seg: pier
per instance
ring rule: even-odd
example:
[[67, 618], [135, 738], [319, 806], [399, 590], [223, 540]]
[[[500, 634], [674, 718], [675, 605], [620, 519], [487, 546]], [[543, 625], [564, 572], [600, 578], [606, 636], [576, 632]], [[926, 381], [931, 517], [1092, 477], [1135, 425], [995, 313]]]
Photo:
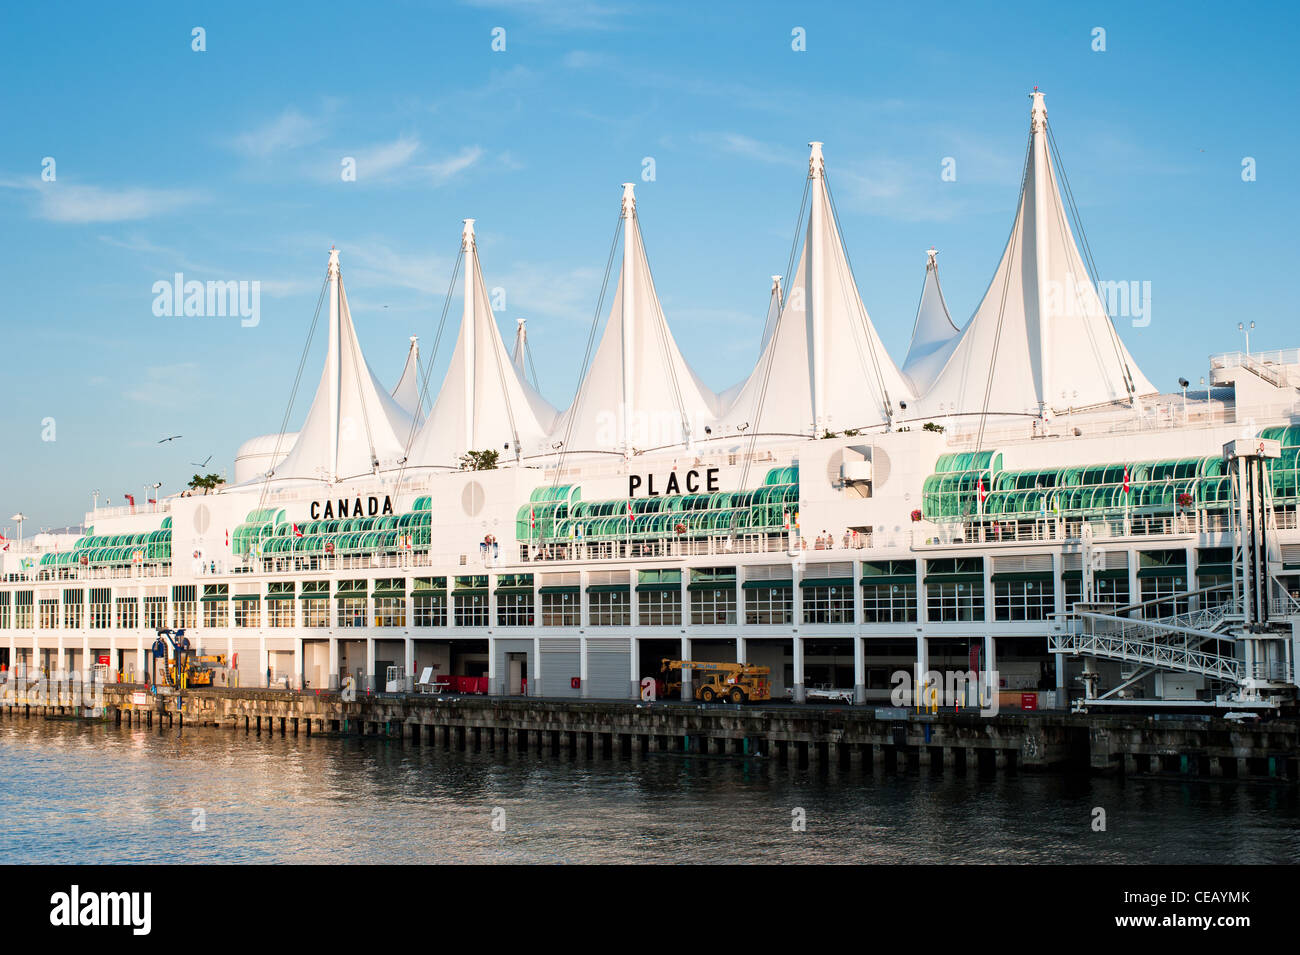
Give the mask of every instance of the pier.
[[0, 704], [5, 719], [76, 719], [120, 725], [171, 728], [214, 726], [252, 734], [319, 735], [377, 739], [457, 751], [516, 753], [580, 759], [625, 759], [657, 755], [752, 759], [774, 768], [820, 770], [859, 768], [892, 772], [914, 769], [934, 773], [1076, 772], [1168, 775], [1184, 778], [1263, 780], [1290, 785], [1300, 782], [1300, 722], [1291, 719], [1238, 723], [1216, 717], [1136, 714], [1007, 713], [986, 717], [974, 712], [930, 712], [870, 707], [607, 702], [436, 696], [424, 694], [370, 694], [346, 702], [340, 693], [210, 688], [177, 694], [165, 687], [154, 694], [142, 685], [107, 685], [92, 705], [67, 688], [30, 701], [11, 696]]

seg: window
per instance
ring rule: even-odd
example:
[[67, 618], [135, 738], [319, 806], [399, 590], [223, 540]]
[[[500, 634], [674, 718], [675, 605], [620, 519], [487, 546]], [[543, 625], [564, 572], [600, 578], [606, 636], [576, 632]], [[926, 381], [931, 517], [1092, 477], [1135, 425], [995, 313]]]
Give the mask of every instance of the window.
[[303, 617], [303, 627], [318, 628], [324, 628], [329, 626], [329, 600], [323, 596], [312, 598], [305, 595], [302, 601]]
[[793, 591], [790, 586], [747, 589], [744, 596], [745, 603], [746, 623], [754, 625], [787, 625], [793, 623]]
[[9, 629], [11, 622], [11, 596], [10, 592], [0, 592], [0, 629]]
[[917, 603], [917, 588], [914, 581], [910, 583], [879, 584], [863, 582], [863, 617], [865, 623], [897, 623], [916, 622], [918, 618]]
[[1186, 591], [1186, 581], [1184, 577], [1166, 576], [1156, 576], [1140, 579], [1141, 602], [1156, 601], [1143, 609], [1143, 614], [1148, 620], [1187, 612], [1189, 603]]
[[682, 619], [682, 605], [680, 583], [673, 590], [638, 591], [640, 623], [645, 626], [669, 626], [680, 627]]
[[337, 626], [341, 628], [359, 628], [367, 626], [367, 601], [366, 580], [343, 580], [338, 582], [336, 592], [337, 614]]
[[985, 620], [983, 564], [982, 558], [955, 558], [927, 561], [925, 582], [928, 620], [935, 622], [977, 622]]
[[14, 623], [16, 628], [23, 629], [31, 629], [33, 625], [34, 612], [33, 591], [16, 591], [14, 597], [15, 618]]
[[736, 623], [736, 572], [734, 567], [691, 569], [688, 589], [691, 593], [691, 624], [696, 625], [726, 625]]
[[329, 586], [328, 580], [304, 581], [301, 586], [303, 627], [318, 628], [330, 627]]
[[916, 622], [918, 618], [916, 571], [916, 561], [876, 561], [864, 562], [861, 581], [863, 592], [863, 623], [899, 623]]
[[821, 585], [802, 587], [802, 615], [804, 624], [838, 624], [854, 622], [854, 599], [853, 586], [849, 585]]
[[447, 623], [447, 599], [445, 591], [428, 591], [422, 592], [417, 590], [413, 595], [414, 607], [414, 627], [445, 627]]
[[261, 627], [260, 598], [256, 595], [235, 595], [233, 616], [235, 627], [248, 628]]
[[63, 602], [64, 614], [63, 627], [69, 629], [78, 629], [83, 626], [84, 614], [84, 591], [77, 589], [68, 589], [63, 591]]
[[588, 592], [590, 622], [591, 626], [630, 626], [630, 589], [625, 589], [618, 591]]
[[489, 611], [488, 580], [486, 575], [456, 576], [453, 594], [453, 624], [458, 627], [489, 627]]
[[56, 629], [58, 626], [59, 614], [59, 602], [57, 598], [42, 598], [40, 601], [40, 627], [43, 629]]
[[136, 597], [117, 597], [116, 602], [116, 626], [120, 629], [136, 629], [139, 625], [139, 603]]
[[111, 625], [112, 609], [110, 588], [91, 588], [90, 593], [90, 628], [95, 629], [108, 629]]
[[497, 595], [497, 623], [501, 626], [532, 626], [534, 622], [534, 597], [532, 592], [522, 593], [511, 592], [503, 593], [499, 591]]
[[295, 626], [295, 601], [291, 598], [288, 599], [267, 599], [267, 626], [275, 628], [290, 628]]
[[1039, 621], [1049, 619], [1055, 609], [1055, 598], [1052, 580], [1048, 579], [1026, 579], [994, 580], [995, 619], [999, 621]]
[[205, 600], [203, 604], [203, 627], [208, 628], [225, 628], [229, 626], [229, 603], [227, 599]]
[[544, 592], [540, 595], [541, 603], [541, 622], [543, 626], [580, 627], [580, 593], [575, 587], [561, 592]]
[[385, 595], [375, 597], [375, 609], [374, 614], [376, 627], [406, 627], [406, 600], [404, 596]]
[[186, 629], [195, 627], [197, 620], [196, 585], [179, 585], [172, 588], [173, 611], [174, 627]]
[[158, 595], [156, 596], [145, 596], [144, 601], [145, 625], [147, 629], [158, 630], [166, 627], [166, 600], [165, 596]]

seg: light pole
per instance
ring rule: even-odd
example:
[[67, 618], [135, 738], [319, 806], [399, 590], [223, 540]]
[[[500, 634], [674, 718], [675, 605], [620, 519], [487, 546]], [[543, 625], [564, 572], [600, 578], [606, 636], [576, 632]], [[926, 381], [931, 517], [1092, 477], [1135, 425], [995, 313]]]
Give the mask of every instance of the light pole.
[[21, 550], [23, 523], [26, 519], [25, 515], [20, 512], [11, 516], [11, 520], [16, 522], [18, 529], [18, 538]]
[[1249, 333], [1256, 328], [1255, 322], [1251, 321], [1248, 326], [1244, 323], [1238, 322], [1238, 330], [1242, 332], [1245, 336], [1246, 357], [1250, 359]]
[[1183, 400], [1184, 422], [1186, 424], [1188, 419], [1187, 412], [1187, 389], [1189, 385], [1189, 380], [1181, 376], [1178, 380], [1182, 390]]
[[156, 512], [159, 506], [159, 488], [162, 486], [162, 482], [157, 482], [152, 485], [155, 496], [153, 500], [154, 510]]
[[94, 489], [92, 493], [93, 502], [92, 507], [92, 515], [97, 514], [97, 505], [98, 499], [101, 493], [99, 489]]

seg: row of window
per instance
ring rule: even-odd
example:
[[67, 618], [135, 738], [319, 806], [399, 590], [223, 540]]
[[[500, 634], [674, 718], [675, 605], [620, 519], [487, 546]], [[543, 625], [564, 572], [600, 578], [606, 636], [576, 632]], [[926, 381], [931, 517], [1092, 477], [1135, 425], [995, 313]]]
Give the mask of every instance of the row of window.
[[[164, 596], [62, 603], [56, 598], [40, 599], [34, 612], [30, 603], [0, 603], [0, 628], [31, 629], [35, 618], [40, 629], [162, 628], [168, 626], [168, 602]], [[179, 601], [170, 604], [170, 626], [180, 628], [206, 627], [330, 627], [332, 599], [324, 595], [310, 599]], [[334, 625], [345, 628], [370, 626], [383, 627], [407, 627], [409, 607], [413, 627], [445, 627], [448, 623], [448, 595], [444, 592], [416, 593], [411, 596], [375, 596], [372, 610], [365, 594], [334, 597]], [[581, 615], [578, 591], [540, 593], [513, 591], [496, 595], [495, 625], [527, 627], [539, 622], [546, 627], [579, 627]], [[1056, 610], [1053, 579], [996, 580], [993, 585], [993, 620], [1007, 622], [1048, 620]], [[924, 586], [927, 620], [934, 622], [983, 622], [986, 618], [985, 584], [981, 579], [928, 581]], [[918, 589], [915, 583], [865, 584], [862, 588], [862, 623], [914, 623], [918, 621]], [[808, 586], [802, 589], [802, 624], [854, 624], [854, 592], [852, 586]], [[788, 586], [742, 590], [746, 625], [789, 625], [793, 623], [793, 590]], [[694, 626], [736, 624], [739, 610], [735, 587], [691, 590], [688, 621]], [[683, 592], [675, 588], [637, 593], [640, 621], [643, 626], [682, 626]], [[1141, 579], [1139, 601], [1157, 601], [1153, 617], [1185, 612], [1189, 606], [1183, 577], [1161, 576]], [[591, 627], [631, 625], [632, 594], [627, 590], [589, 592], [588, 607]], [[458, 627], [488, 627], [493, 619], [487, 593], [451, 594], [451, 622]], [[1097, 600], [1122, 605], [1131, 603], [1128, 577], [1097, 578]], [[1066, 610], [1080, 599], [1081, 581], [1076, 578], [1063, 581]], [[1207, 587], [1222, 581], [1204, 577], [1199, 584]], [[1227, 592], [1208, 595], [1210, 601], [1228, 598]]]

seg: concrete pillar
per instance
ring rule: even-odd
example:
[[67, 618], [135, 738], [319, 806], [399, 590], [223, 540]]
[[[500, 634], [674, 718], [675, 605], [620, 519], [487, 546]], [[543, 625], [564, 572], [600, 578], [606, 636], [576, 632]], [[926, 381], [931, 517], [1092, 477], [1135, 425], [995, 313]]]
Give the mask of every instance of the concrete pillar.
[[736, 662], [739, 664], [745, 664], [747, 661], [747, 642], [745, 636], [738, 636], [736, 639]]
[[984, 648], [985, 668], [988, 672], [992, 681], [992, 685], [987, 692], [997, 693], [1000, 683], [998, 680], [992, 680], [992, 674], [996, 673], [997, 668], [996, 641], [992, 634], [985, 634], [984, 639]]
[[328, 664], [327, 689], [337, 689], [339, 670], [339, 642], [337, 637], [330, 636], [328, 640]]
[[792, 638], [793, 646], [792, 689], [794, 702], [799, 703], [805, 702], [804, 646], [803, 638], [795, 633]]
[[[57, 633], [56, 644], [56, 654], [54, 668], [55, 671], [54, 676], [61, 678], [66, 668], [64, 638], [61, 630]], [[62, 619], [58, 622], [62, 625]]]
[[[682, 680], [681, 699], [686, 700], [694, 699], [693, 692], [691, 672], [690, 668], [682, 668]], [[691, 638], [684, 635], [681, 638], [681, 660], [691, 660]], [[683, 602], [683, 612], [686, 613], [687, 604]]]
[[366, 652], [366, 669], [364, 686], [358, 689], [375, 689], [374, 682], [374, 674], [376, 662], [376, 642], [374, 636], [369, 636], [365, 638]]
[[631, 690], [630, 699], [636, 700], [640, 698], [640, 681], [639, 640], [633, 635], [630, 639], [630, 682]]
[[[865, 646], [863, 637], [854, 636], [853, 640], [854, 648], [854, 700], [856, 704], [862, 704], [866, 702], [865, 670]], [[859, 593], [861, 588], [855, 588]]]
[[[265, 632], [259, 624], [258, 633], [258, 656], [259, 660], [258, 679], [258, 685], [270, 685], [267, 677], [267, 673], [269, 665], [269, 657], [266, 645]], [[258, 604], [260, 614], [263, 610], [260, 600]]]
[[916, 697], [914, 701], [914, 707], [925, 708], [928, 704], [928, 698], [926, 681], [929, 668], [928, 641], [923, 628], [917, 628], [916, 635], [916, 656], [913, 692]]
[[299, 637], [294, 639], [294, 680], [297, 687], [301, 689], [303, 686], [303, 668], [304, 664], [303, 643], [303, 638]]
[[406, 676], [404, 690], [410, 693], [413, 689], [414, 681], [419, 675], [414, 672], [415, 665], [414, 648], [414, 639], [408, 635], [404, 639], [404, 664]]
[[[91, 646], [88, 632], [83, 632], [79, 678], [83, 682], [89, 682], [93, 671], [91, 667], [93, 662], [90, 658]], [[89, 606], [86, 607], [87, 613], [89, 613]], [[88, 619], [85, 623], [89, 624]]]
[[587, 637], [580, 634], [579, 641], [581, 698], [588, 698], [589, 694], [589, 658]]
[[[489, 634], [488, 641], [488, 686], [490, 695], [503, 695], [503, 675], [497, 672], [497, 655], [496, 638]], [[491, 606], [493, 602], [490, 595], [490, 603], [489, 614], [493, 613]], [[489, 615], [489, 622], [494, 621], [494, 617]]]
[[542, 642], [540, 637], [533, 637], [533, 649], [528, 684], [528, 693], [529, 697], [541, 696], [543, 692], [542, 659], [541, 646]]

